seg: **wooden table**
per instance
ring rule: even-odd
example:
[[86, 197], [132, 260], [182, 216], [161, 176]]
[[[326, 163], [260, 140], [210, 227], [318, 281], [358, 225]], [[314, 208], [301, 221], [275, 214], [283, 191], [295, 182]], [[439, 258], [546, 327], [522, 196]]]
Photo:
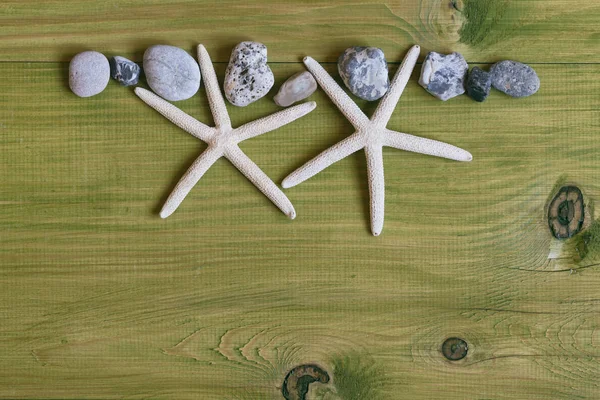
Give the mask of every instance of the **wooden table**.
[[[315, 363], [331, 379], [309, 385], [306, 399], [600, 399], [600, 235], [594, 205], [600, 198], [600, 5], [598, 1], [552, 0], [440, 0], [263, 2], [125, 0], [1, 0], [0, 13], [0, 398], [155, 399], [282, 399], [283, 380], [292, 368]], [[386, 220], [382, 236], [375, 238], [369, 232], [366, 162], [361, 151], [286, 192], [297, 209], [298, 219], [290, 221], [225, 160], [218, 160], [171, 218], [160, 220], [157, 212], [177, 180], [205, 145], [167, 121], [114, 81], [98, 96], [82, 100], [68, 90], [68, 61], [78, 52], [91, 49], [140, 61], [146, 47], [164, 42], [192, 52], [202, 42], [211, 54], [221, 83], [232, 47], [243, 39], [265, 42], [277, 84], [269, 96], [243, 109], [228, 105], [234, 126], [279, 110], [270, 98], [286, 77], [303, 70], [302, 57], [310, 54], [338, 79], [335, 60], [347, 46], [368, 45], [383, 48], [393, 73], [411, 44], [420, 44], [423, 51], [462, 52], [472, 67], [510, 58], [533, 65], [541, 78], [541, 90], [532, 97], [516, 100], [496, 91], [481, 105], [464, 96], [441, 103], [418, 86], [419, 63], [390, 123], [390, 128], [448, 142], [469, 150], [475, 158], [472, 163], [459, 163], [385, 148]], [[242, 143], [242, 149], [276, 182], [322, 150], [352, 133], [350, 125], [321, 90], [312, 96], [319, 106], [310, 115], [281, 129]], [[566, 184], [578, 185], [586, 199], [586, 232], [563, 242], [551, 237], [546, 209], [555, 191]], [[203, 122], [212, 123], [204, 88], [197, 95], [176, 105]], [[454, 362], [443, 357], [442, 344], [449, 336], [463, 339], [469, 348], [466, 357]], [[357, 102], [370, 116], [377, 103]]]

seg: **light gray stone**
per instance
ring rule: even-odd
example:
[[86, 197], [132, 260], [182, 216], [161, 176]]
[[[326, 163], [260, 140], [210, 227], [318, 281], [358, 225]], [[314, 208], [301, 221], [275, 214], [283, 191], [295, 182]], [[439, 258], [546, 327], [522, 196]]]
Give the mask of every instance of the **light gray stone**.
[[529, 65], [513, 61], [507, 60], [496, 63], [491, 67], [490, 72], [492, 79], [492, 86], [512, 97], [526, 97], [534, 94], [540, 89], [540, 81], [536, 72]]
[[364, 47], [357, 46], [346, 49], [338, 59], [338, 70], [343, 81], [353, 94], [365, 100], [372, 101], [379, 99], [387, 92], [390, 83], [388, 73], [387, 61], [382, 50], [374, 47]]
[[114, 56], [109, 61], [111, 70], [111, 74], [112, 78], [116, 80], [120, 83], [125, 86], [130, 86], [135, 85], [138, 83], [141, 71], [141, 69], [138, 64], [126, 58], [119, 56]]
[[289, 106], [298, 101], [305, 99], [315, 92], [317, 88], [317, 83], [311, 73], [307, 71], [300, 72], [290, 77], [283, 83], [274, 99], [275, 103], [283, 107]]
[[74, 94], [80, 97], [88, 97], [96, 95], [102, 92], [107, 86], [110, 76], [110, 68], [108, 60], [103, 54], [93, 51], [87, 51], [77, 54], [71, 61], [69, 67], [69, 85]]
[[157, 94], [167, 100], [172, 101], [178, 101], [187, 99], [191, 97], [198, 91], [200, 84], [201, 76], [198, 64], [195, 59], [182, 49], [173, 46], [165, 45], [157, 45], [149, 47], [145, 52], [143, 59], [143, 67], [147, 82], [151, 89]]
[[272, 87], [274, 83], [274, 77], [270, 68], [267, 64], [267, 49], [264, 44], [256, 42], [241, 42], [233, 50], [226, 71], [224, 83], [224, 89], [225, 97], [234, 105], [243, 107], [264, 97]]
[[419, 81], [419, 84], [427, 90], [431, 94], [437, 98], [444, 101], [465, 93], [465, 82], [468, 70], [468, 65], [463, 56], [459, 53], [452, 53], [448, 55], [444, 55], [436, 52], [430, 52], [426, 57], [423, 64]]

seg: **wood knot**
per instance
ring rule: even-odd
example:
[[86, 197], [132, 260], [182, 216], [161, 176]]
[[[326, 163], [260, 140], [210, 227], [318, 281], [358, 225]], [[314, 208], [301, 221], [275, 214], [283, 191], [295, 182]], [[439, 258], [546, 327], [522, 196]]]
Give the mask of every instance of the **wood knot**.
[[283, 383], [282, 392], [283, 395], [286, 400], [306, 400], [306, 396], [308, 392], [309, 386], [312, 382], [329, 383], [330, 378], [327, 372], [323, 369], [316, 365], [309, 364], [295, 367], [287, 374]]
[[468, 345], [466, 341], [462, 339], [454, 337], [446, 339], [442, 345], [442, 353], [446, 359], [453, 361], [457, 361], [462, 359], [467, 356], [468, 349]]
[[579, 188], [575, 186], [564, 186], [558, 192], [549, 204], [548, 211], [548, 221], [551, 232], [558, 239], [566, 239], [571, 237], [581, 231], [585, 217], [585, 209], [583, 195]]
[[462, 11], [463, 7], [463, 0], [429, 0], [426, 7], [421, 7], [420, 17], [422, 22], [431, 35], [433, 40], [442, 41], [445, 48], [454, 48], [460, 39], [460, 30], [465, 22], [465, 18]]

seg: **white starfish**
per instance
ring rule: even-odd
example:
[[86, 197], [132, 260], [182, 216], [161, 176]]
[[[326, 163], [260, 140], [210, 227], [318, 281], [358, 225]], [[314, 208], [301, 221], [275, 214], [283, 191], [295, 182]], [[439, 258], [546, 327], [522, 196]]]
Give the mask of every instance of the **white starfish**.
[[353, 134], [320, 154], [286, 177], [282, 183], [283, 188], [290, 188], [308, 179], [334, 163], [361, 149], [365, 150], [366, 155], [370, 196], [371, 228], [373, 235], [378, 236], [383, 229], [384, 217], [384, 200], [385, 190], [382, 147], [387, 146], [403, 150], [461, 161], [472, 161], [472, 154], [457, 147], [441, 142], [394, 131], [387, 129], [386, 126], [396, 106], [413, 70], [421, 48], [416, 44], [409, 51], [393, 79], [388, 91], [379, 104], [371, 119], [367, 118], [358, 106], [321, 66], [318, 62], [308, 56], [304, 58], [305, 65], [338, 108], [352, 124], [356, 130]]
[[194, 186], [214, 162], [224, 156], [285, 214], [291, 219], [295, 218], [296, 214], [293, 206], [287, 197], [278, 187], [237, 145], [242, 141], [269, 132], [287, 124], [311, 112], [316, 106], [316, 102], [307, 102], [284, 110], [246, 124], [237, 128], [232, 128], [230, 119], [226, 107], [210, 57], [204, 46], [198, 45], [198, 58], [201, 71], [203, 76], [210, 107], [216, 127], [210, 127], [198, 121], [168, 102], [149, 91], [139, 87], [135, 89], [135, 93], [147, 104], [182, 129], [208, 144], [208, 148], [197, 158], [180, 180], [166, 201], [160, 213], [161, 218], [166, 218], [174, 212]]

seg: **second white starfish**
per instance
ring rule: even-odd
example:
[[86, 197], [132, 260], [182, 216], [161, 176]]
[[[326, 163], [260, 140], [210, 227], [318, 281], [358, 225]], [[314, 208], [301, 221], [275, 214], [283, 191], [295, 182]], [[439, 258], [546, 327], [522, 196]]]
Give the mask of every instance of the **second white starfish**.
[[287, 197], [277, 186], [238, 146], [238, 142], [269, 132], [287, 124], [311, 112], [316, 106], [316, 102], [307, 102], [284, 110], [246, 124], [238, 128], [232, 128], [231, 123], [211, 60], [204, 46], [198, 45], [198, 58], [210, 107], [216, 127], [210, 127], [196, 120], [173, 105], [147, 90], [139, 87], [135, 89], [135, 93], [147, 104], [179, 127], [208, 144], [208, 148], [197, 158], [177, 184], [165, 203], [160, 213], [161, 218], [166, 218], [175, 211], [187, 195], [208, 169], [221, 157], [225, 157], [285, 214], [291, 219], [295, 218], [296, 214], [293, 206]]
[[286, 177], [282, 183], [283, 188], [290, 188], [308, 179], [334, 163], [361, 149], [365, 150], [367, 161], [371, 216], [371, 231], [376, 237], [383, 231], [385, 186], [382, 151], [383, 146], [460, 161], [472, 161], [472, 155], [467, 151], [446, 143], [389, 130], [386, 126], [396, 106], [414, 68], [421, 48], [416, 44], [409, 51], [393, 79], [388, 91], [379, 104], [371, 119], [367, 118], [358, 106], [321, 66], [318, 62], [308, 56], [304, 60], [305, 65], [334, 103], [356, 129], [353, 134], [320, 154]]

